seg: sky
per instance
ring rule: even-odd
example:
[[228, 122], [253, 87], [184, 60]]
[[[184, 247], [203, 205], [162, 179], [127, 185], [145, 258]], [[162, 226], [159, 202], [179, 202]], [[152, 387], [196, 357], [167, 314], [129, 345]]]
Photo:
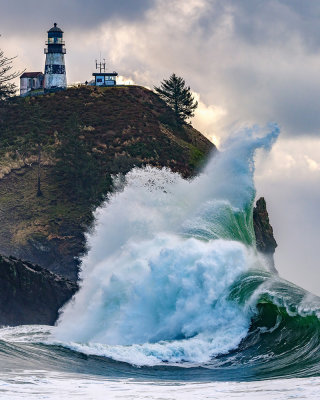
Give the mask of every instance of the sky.
[[106, 58], [108, 69], [118, 71], [123, 81], [139, 84], [151, 88], [174, 72], [185, 79], [199, 101], [199, 106], [192, 124], [220, 147], [229, 135], [244, 127], [257, 124], [263, 126], [270, 122], [279, 123], [281, 135], [269, 156], [258, 155], [256, 176], [257, 196], [263, 195], [266, 199], [278, 246], [275, 257], [276, 266], [282, 276], [320, 296], [320, 266], [318, 253], [320, 225], [320, 3], [316, 0], [142, 0], [54, 0], [0, 0], [0, 46], [8, 56], [18, 56], [14, 65], [19, 70], [41, 71], [45, 68], [43, 51], [47, 30], [56, 22], [65, 31], [67, 76], [69, 84], [90, 80], [96, 58]]

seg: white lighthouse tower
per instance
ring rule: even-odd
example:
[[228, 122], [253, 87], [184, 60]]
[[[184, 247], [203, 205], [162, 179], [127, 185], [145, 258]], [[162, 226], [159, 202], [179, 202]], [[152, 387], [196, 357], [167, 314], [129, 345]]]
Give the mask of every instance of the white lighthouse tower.
[[53, 27], [48, 31], [48, 40], [46, 43], [47, 47], [44, 51], [46, 55], [45, 69], [44, 86], [44, 90], [57, 89], [67, 89], [66, 71], [65, 66], [64, 54], [66, 54], [66, 50], [64, 46], [63, 36], [63, 32], [55, 22]]

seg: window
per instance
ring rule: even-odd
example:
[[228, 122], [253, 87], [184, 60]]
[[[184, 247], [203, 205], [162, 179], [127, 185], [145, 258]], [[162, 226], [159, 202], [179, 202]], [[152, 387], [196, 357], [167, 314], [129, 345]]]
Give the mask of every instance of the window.
[[101, 82], [99, 83], [103, 82], [103, 79], [102, 78], [97, 78], [97, 82]]
[[48, 44], [62, 44], [62, 38], [54, 37], [49, 37], [48, 40]]

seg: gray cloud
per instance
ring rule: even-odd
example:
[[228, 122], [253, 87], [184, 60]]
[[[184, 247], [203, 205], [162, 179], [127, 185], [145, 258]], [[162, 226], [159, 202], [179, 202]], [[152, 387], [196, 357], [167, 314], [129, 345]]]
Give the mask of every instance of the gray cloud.
[[49, 29], [55, 20], [59, 25], [72, 29], [85, 31], [97, 27], [103, 22], [115, 18], [131, 21], [142, 18], [145, 12], [155, 4], [153, 0], [92, 0], [57, 0], [53, 1], [49, 0], [0, 0], [1, 18], [1, 27], [2, 33], [7, 35], [19, 32], [20, 33], [24, 32], [27, 36], [33, 33], [39, 32], [39, 26], [42, 30], [45, 28]]
[[189, 1], [189, 7], [194, 7], [194, 11], [189, 14], [186, 8], [179, 8], [183, 2], [173, 1], [166, 7], [164, 1], [157, 1], [158, 7], [142, 24], [136, 23], [131, 40], [116, 44], [123, 48], [123, 52], [118, 51], [116, 60], [120, 66], [134, 73], [140, 78], [145, 79], [142, 83], [150, 85], [150, 78], [160, 80], [165, 73], [182, 71], [192, 88], [201, 94], [204, 101], [208, 104], [223, 105], [227, 107], [226, 126], [241, 121], [264, 123], [269, 120], [276, 121], [282, 126], [285, 135], [318, 135], [320, 124], [319, 108], [320, 66], [320, 53], [319, 49], [320, 27], [317, 16], [320, 15], [320, 3], [312, 0], [306, 4], [297, 1], [273, 0], [266, 1], [252, 0], [220, 0], [218, 1]]
[[303, 1], [299, 0], [218, 0], [209, 2], [213, 5], [202, 20], [202, 27], [212, 27], [212, 23], [223, 15], [228, 14], [233, 18], [235, 35], [245, 42], [256, 46], [261, 45], [265, 46], [274, 45], [280, 42], [290, 41], [293, 36], [299, 36], [303, 43], [311, 51], [318, 51], [320, 44], [320, 27], [318, 22], [320, 14], [320, 3], [316, 0]]

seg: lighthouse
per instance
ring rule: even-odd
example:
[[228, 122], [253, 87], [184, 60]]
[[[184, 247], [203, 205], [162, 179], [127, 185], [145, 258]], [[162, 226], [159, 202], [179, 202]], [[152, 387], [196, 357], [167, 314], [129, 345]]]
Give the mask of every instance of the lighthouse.
[[66, 50], [64, 46], [65, 42], [63, 40], [63, 32], [57, 25], [55, 22], [54, 25], [48, 32], [48, 39], [46, 43], [47, 46], [44, 51], [46, 55], [45, 67], [44, 86], [44, 90], [59, 89], [67, 89], [66, 72], [65, 65], [64, 54], [66, 54]]

